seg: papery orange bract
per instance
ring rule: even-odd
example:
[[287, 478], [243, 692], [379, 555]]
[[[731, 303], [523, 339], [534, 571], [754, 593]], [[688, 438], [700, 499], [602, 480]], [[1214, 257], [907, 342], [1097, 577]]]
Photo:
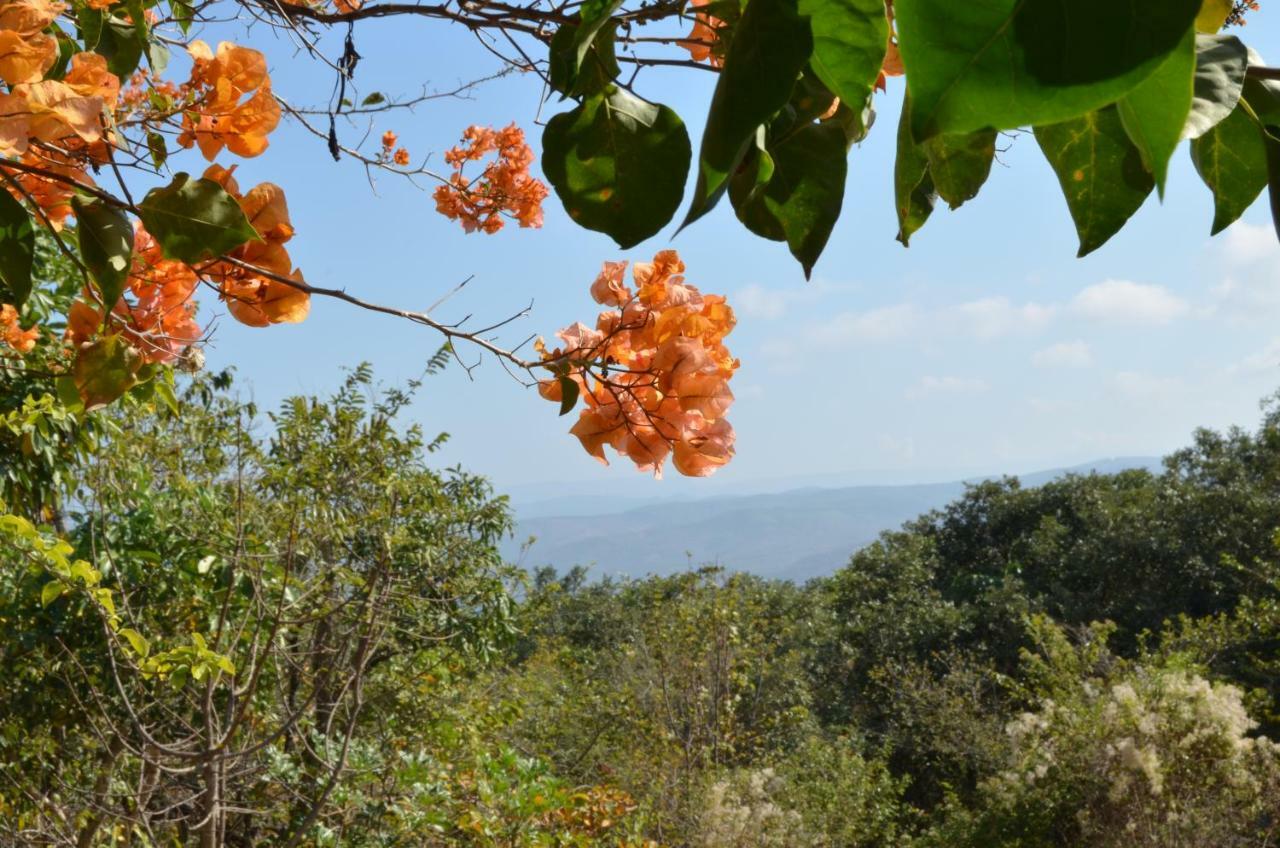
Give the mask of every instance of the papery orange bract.
[[55, 231], [60, 231], [66, 221], [72, 214], [70, 200], [75, 192], [74, 184], [94, 186], [95, 182], [78, 160], [58, 152], [32, 147], [20, 159], [24, 164], [38, 167], [61, 176], [61, 180], [25, 171], [5, 167], [0, 162], [0, 168], [19, 185], [22, 190], [10, 192], [19, 200], [31, 199], [38, 206], [43, 216]]
[[33, 349], [40, 335], [40, 331], [37, 326], [23, 331], [19, 322], [19, 315], [15, 307], [9, 304], [2, 304], [0, 308], [0, 341], [15, 351], [25, 353]]
[[[433, 194], [439, 212], [452, 220], [459, 220], [467, 234], [479, 230], [488, 233], [496, 232], [504, 227], [503, 215], [516, 219], [521, 227], [540, 228], [543, 222], [542, 202], [549, 192], [545, 184], [531, 175], [528, 170], [535, 158], [532, 150], [525, 141], [523, 131], [512, 124], [500, 131], [472, 125], [463, 134], [462, 143], [446, 152], [444, 159], [455, 170], [448, 183], [438, 186]], [[492, 153], [497, 154], [479, 177], [470, 180], [462, 174], [466, 162], [479, 160]]]
[[[702, 12], [696, 12], [692, 29], [687, 40], [681, 40], [676, 44], [688, 51], [693, 61], [706, 62], [713, 67], [722, 67], [723, 59], [714, 49], [719, 37], [718, 30], [725, 25], [720, 19]], [[708, 5], [712, 0], [691, 0], [689, 5], [695, 8]]]
[[9, 86], [40, 81], [57, 60], [58, 48], [56, 39], [42, 32], [65, 8], [64, 4], [47, 2], [47, 0], [9, 0], [0, 5], [0, 76]]
[[240, 156], [253, 157], [263, 152], [268, 145], [267, 137], [278, 125], [281, 115], [280, 108], [272, 94], [264, 55], [258, 51], [222, 41], [215, 56], [205, 42], [197, 41], [187, 47], [194, 63], [189, 85], [194, 101], [184, 112], [182, 132], [177, 142], [184, 147], [198, 146], [205, 158], [211, 161], [225, 148]]
[[310, 294], [304, 290], [305, 282], [301, 271], [293, 268], [291, 260], [283, 245], [292, 238], [294, 232], [283, 190], [274, 184], [264, 183], [241, 195], [233, 170], [214, 164], [205, 171], [204, 177], [218, 183], [237, 201], [262, 240], [249, 242], [231, 251], [229, 257], [278, 277], [296, 281], [293, 285], [226, 261], [215, 262], [203, 271], [218, 289], [232, 316], [245, 325], [260, 327], [278, 323], [299, 323], [309, 314]]
[[[611, 447], [641, 469], [659, 475], [667, 458], [673, 455], [675, 467], [683, 474], [703, 477], [729, 461], [734, 451], [733, 429], [723, 417], [734, 400], [728, 384], [739, 364], [721, 343], [735, 325], [734, 314], [721, 295], [704, 295], [681, 276], [686, 268], [675, 251], [660, 251], [651, 262], [635, 263], [632, 275], [640, 293], [633, 296], [622, 280], [626, 262], [607, 262], [591, 287], [593, 299], [616, 308], [600, 313], [594, 329], [579, 322], [557, 333], [564, 347], [549, 351], [541, 340], [534, 346], [549, 366], [578, 383], [584, 406], [571, 430], [589, 454], [606, 463], [605, 446]], [[540, 382], [539, 395], [558, 403], [564, 395], [559, 378]]]

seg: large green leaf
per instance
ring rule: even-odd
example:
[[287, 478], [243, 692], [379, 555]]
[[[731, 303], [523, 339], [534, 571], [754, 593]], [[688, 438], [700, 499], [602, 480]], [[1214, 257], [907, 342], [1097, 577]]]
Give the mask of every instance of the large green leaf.
[[1270, 209], [1273, 222], [1273, 228], [1280, 239], [1280, 126], [1269, 124], [1264, 127], [1263, 139], [1265, 147], [1268, 177], [1268, 192]]
[[889, 33], [883, 0], [799, 0], [799, 13], [809, 17], [813, 38], [813, 53], [810, 64], [819, 79], [859, 117], [863, 106], [870, 96], [882, 66], [887, 47]]
[[767, 168], [751, 169], [749, 159], [741, 173], [753, 175], [754, 179], [733, 179], [729, 191], [740, 220], [757, 235], [787, 243], [791, 252], [802, 265], [808, 278], [829, 237], [842, 208], [847, 171], [848, 138], [845, 128], [836, 122], [804, 123], [754, 155], [767, 163]]
[[1238, 106], [1227, 118], [1215, 124], [1210, 130], [1191, 142], [1191, 156], [1197, 172], [1213, 193], [1215, 210], [1211, 234], [1217, 234], [1239, 218], [1256, 199], [1268, 182], [1267, 157], [1261, 128], [1243, 106]]
[[586, 44], [586, 48], [580, 57], [578, 39], [581, 28], [574, 24], [565, 24], [559, 28], [549, 44], [549, 65], [548, 80], [552, 88], [566, 97], [585, 97], [602, 91], [617, 77], [620, 71], [616, 58], [614, 33], [611, 26]]
[[72, 367], [72, 377], [86, 411], [110, 404], [139, 382], [138, 373], [143, 364], [140, 354], [119, 335], [109, 335], [92, 342], [84, 343], [79, 349]]
[[240, 206], [218, 183], [208, 179], [192, 179], [187, 173], [178, 173], [168, 186], [151, 190], [139, 206], [139, 214], [149, 233], [154, 236], [166, 257], [192, 264], [207, 258], [220, 256], [251, 240], [259, 238]]
[[897, 134], [897, 148], [894, 173], [895, 203], [899, 224], [897, 239], [905, 246], [909, 246], [910, 237], [924, 224], [932, 212], [937, 198], [937, 193], [929, 169], [929, 160], [922, 146], [915, 143], [910, 132], [910, 96], [905, 96]]
[[929, 173], [937, 193], [954, 209], [976, 196], [988, 177], [994, 160], [996, 132], [990, 130], [971, 133], [939, 135], [928, 139], [922, 146], [928, 161]]
[[1200, 9], [1200, 0], [974, 0], [897, 0], [894, 7], [898, 39], [912, 95], [911, 129], [917, 141], [944, 132], [955, 133], [1053, 123], [1074, 118], [1118, 100], [1148, 77], [1180, 45]]
[[1196, 37], [1193, 29], [1188, 29], [1182, 42], [1151, 75], [1116, 104], [1125, 129], [1141, 153], [1144, 164], [1153, 175], [1158, 191], [1162, 198], [1170, 159], [1182, 137], [1192, 105], [1196, 60]]
[[1108, 107], [1072, 120], [1035, 128], [1035, 137], [1058, 177], [1080, 239], [1079, 256], [1084, 256], [1099, 247], [1120, 229], [1142, 204], [1154, 186], [1153, 178], [1143, 165], [1141, 154], [1127, 134], [1115, 107]]
[[123, 293], [132, 261], [134, 232], [128, 217], [120, 210], [100, 200], [76, 196], [71, 199], [71, 205], [77, 219], [77, 232], [81, 258], [91, 275], [108, 313]]
[[1237, 37], [1225, 35], [1198, 35], [1196, 39], [1197, 49], [1193, 104], [1182, 134], [1184, 138], [1197, 139], [1233, 112], [1240, 98], [1248, 64], [1248, 50]]
[[552, 184], [570, 216], [582, 226], [608, 234], [626, 249], [653, 235], [669, 221], [679, 206], [691, 160], [691, 145], [681, 118], [668, 107], [646, 102], [614, 86], [607, 91], [589, 98], [572, 111], [551, 118], [543, 134], [543, 171]]
[[35, 234], [30, 215], [25, 207], [0, 183], [0, 280], [7, 291], [0, 293], [0, 300], [20, 308], [31, 292], [31, 274], [34, 255]]
[[795, 0], [750, 0], [736, 28], [712, 100], [700, 150], [698, 177], [691, 206], [682, 226], [687, 226], [713, 208], [726, 188], [728, 178], [736, 170], [755, 131], [787, 104], [797, 78], [810, 58], [813, 42], [808, 21], [798, 13]]

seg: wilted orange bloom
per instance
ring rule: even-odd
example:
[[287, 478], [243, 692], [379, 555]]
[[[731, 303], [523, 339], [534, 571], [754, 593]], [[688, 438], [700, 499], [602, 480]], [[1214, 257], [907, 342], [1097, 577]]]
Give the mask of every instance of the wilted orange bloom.
[[[482, 230], [491, 234], [503, 228], [505, 215], [518, 221], [521, 227], [541, 228], [543, 221], [542, 202], [548, 194], [547, 186], [528, 172], [535, 157], [525, 140], [523, 131], [512, 124], [500, 131], [472, 125], [463, 134], [462, 142], [445, 153], [445, 161], [455, 169], [448, 183], [438, 186], [433, 195], [439, 212], [452, 220], [459, 220], [467, 233]], [[468, 179], [462, 174], [466, 162], [480, 160], [492, 153], [497, 153], [478, 178]]]
[[[570, 432], [579, 439], [587, 453], [606, 463], [605, 446], [628, 458], [641, 470], [660, 474], [667, 457], [672, 457], [678, 472], [703, 477], [729, 461], [734, 451], [733, 429], [724, 418], [734, 399], [728, 383], [739, 365], [722, 343], [735, 324], [734, 314], [721, 295], [705, 295], [683, 279], [684, 265], [675, 251], [660, 251], [651, 262], [636, 263], [631, 274], [639, 293], [635, 295], [622, 283], [626, 262], [607, 262], [590, 289], [595, 301], [615, 307], [601, 313], [594, 329], [578, 322], [556, 334], [564, 346], [549, 351], [541, 340], [535, 346], [549, 367], [578, 384], [584, 406]], [[558, 403], [564, 395], [560, 377], [540, 382], [539, 394]]]
[[[718, 30], [724, 26], [724, 22], [708, 13], [695, 13], [693, 26], [687, 41], [683, 40], [677, 43], [691, 54], [692, 60], [700, 62], [705, 61], [713, 67], [720, 67], [723, 63], [723, 57], [714, 50], [719, 37]], [[695, 8], [708, 5], [712, 0], [691, 0], [689, 5]]]
[[40, 331], [37, 326], [23, 331], [19, 322], [19, 315], [15, 307], [9, 304], [2, 304], [0, 308], [0, 341], [12, 349], [20, 353], [25, 353], [33, 349], [40, 335]]
[[401, 147], [395, 150], [393, 157], [394, 163], [400, 166], [408, 166], [410, 163], [410, 155], [406, 148]]
[[384, 150], [389, 151], [394, 147], [399, 137], [392, 130], [386, 130], [381, 137], [381, 143]]
[[[284, 193], [277, 185], [262, 183], [242, 196], [233, 174], [235, 169], [212, 165], [203, 176], [218, 183], [237, 201], [262, 240], [249, 242], [232, 251], [228, 257], [257, 268], [266, 273], [254, 272], [231, 262], [219, 261], [202, 270], [217, 287], [232, 316], [244, 324], [261, 327], [277, 323], [297, 323], [305, 319], [309, 311], [310, 294], [302, 288], [305, 284], [301, 271], [294, 268], [284, 245], [294, 234]], [[296, 286], [272, 277], [279, 277], [294, 281]]]
[[269, 146], [267, 137], [279, 123], [281, 111], [272, 94], [264, 55], [258, 51], [221, 41], [216, 56], [203, 41], [195, 41], [187, 48], [194, 62], [188, 88], [194, 100], [184, 113], [183, 128], [177, 142], [184, 147], [198, 146], [206, 159], [212, 161], [224, 147], [237, 155], [251, 157], [259, 155]]

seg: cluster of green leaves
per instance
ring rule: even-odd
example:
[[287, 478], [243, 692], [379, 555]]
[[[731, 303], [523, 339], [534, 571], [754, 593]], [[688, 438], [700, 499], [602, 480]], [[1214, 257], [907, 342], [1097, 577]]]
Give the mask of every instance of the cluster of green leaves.
[[[953, 209], [975, 197], [990, 173], [999, 132], [1030, 127], [1061, 185], [1085, 255], [1112, 238], [1156, 188], [1163, 195], [1171, 154], [1189, 139], [1196, 167], [1215, 197], [1214, 234], [1234, 221], [1267, 185], [1280, 197], [1279, 153], [1268, 151], [1280, 141], [1280, 85], [1247, 75], [1262, 60], [1233, 35], [1218, 34], [1232, 8], [1221, 0], [1144, 0], [1122, 15], [1104, 0], [1060, 4], [1011, 0], [958, 6], [946, 0], [899, 0], [892, 8], [908, 90], [898, 131], [894, 186], [900, 240], [905, 246], [941, 198]], [[709, 212], [726, 193], [741, 222], [755, 235], [786, 242], [808, 276], [831, 234], [844, 202], [848, 150], [870, 129], [871, 98], [891, 36], [883, 0], [730, 0], [698, 9], [721, 20], [715, 50], [723, 64], [703, 129], [695, 186], [683, 227]], [[544, 136], [543, 168], [573, 220], [628, 247], [666, 226], [679, 206], [690, 162], [687, 132], [672, 110], [645, 102], [619, 82], [614, 50], [617, 4], [603, 0], [582, 5], [577, 21], [562, 28], [551, 41], [551, 84], [580, 105], [552, 119]]]

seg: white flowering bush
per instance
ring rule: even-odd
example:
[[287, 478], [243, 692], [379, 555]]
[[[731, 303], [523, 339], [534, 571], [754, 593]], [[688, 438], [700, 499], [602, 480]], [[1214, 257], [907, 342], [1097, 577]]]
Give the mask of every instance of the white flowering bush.
[[[1011, 754], [1006, 767], [982, 785], [980, 812], [958, 816], [945, 841], [953, 845], [1084, 845], [1093, 848], [1155, 846], [1254, 846], [1272, 844], [1280, 835], [1280, 746], [1265, 737], [1252, 735], [1256, 725], [1245, 709], [1242, 692], [1236, 687], [1207, 680], [1194, 669], [1178, 667], [1175, 662], [1128, 665], [1108, 656], [1096, 644], [1064, 649], [1065, 639], [1058, 630], [1031, 662], [1033, 674], [1052, 686], [1031, 709], [1007, 723]], [[1079, 674], [1088, 665], [1104, 667], [1093, 674]]]

